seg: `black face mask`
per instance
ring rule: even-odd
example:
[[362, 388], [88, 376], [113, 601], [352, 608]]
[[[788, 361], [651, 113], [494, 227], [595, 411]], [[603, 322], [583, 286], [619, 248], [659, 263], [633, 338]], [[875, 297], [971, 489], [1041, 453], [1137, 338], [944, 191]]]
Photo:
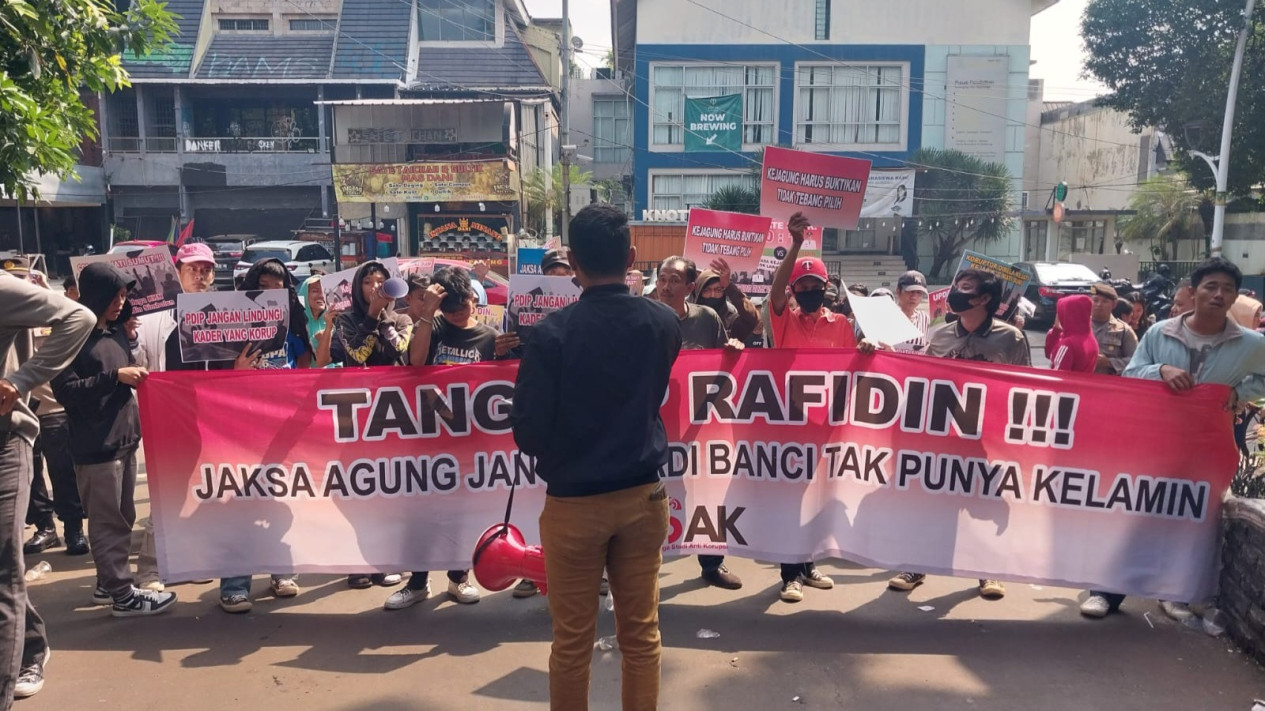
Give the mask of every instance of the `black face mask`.
[[795, 293], [795, 298], [803, 313], [811, 314], [815, 313], [821, 309], [824, 303], [825, 297], [825, 289], [813, 290]]
[[723, 316], [728, 310], [725, 308], [726, 298], [703, 298], [701, 297], [697, 299], [698, 305], [709, 307], [719, 314]]
[[948, 307], [955, 313], [960, 314], [971, 310], [975, 306], [970, 302], [979, 296], [979, 294], [965, 292], [955, 288], [950, 291], [947, 299]]

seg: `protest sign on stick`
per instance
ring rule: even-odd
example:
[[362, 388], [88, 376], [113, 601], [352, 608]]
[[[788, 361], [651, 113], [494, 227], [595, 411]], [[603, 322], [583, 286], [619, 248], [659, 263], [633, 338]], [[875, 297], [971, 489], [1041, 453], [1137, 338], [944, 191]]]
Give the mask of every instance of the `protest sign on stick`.
[[72, 272], [77, 280], [84, 267], [92, 263], [110, 263], [129, 278], [135, 280], [135, 284], [128, 294], [134, 316], [142, 316], [176, 308], [176, 299], [183, 291], [170, 251], [164, 245], [108, 254], [70, 258]]
[[862, 209], [872, 163], [866, 160], [793, 150], [770, 146], [765, 148], [761, 189], [761, 214], [779, 220], [788, 220], [795, 212], [802, 212], [815, 225], [843, 230], [856, 229]]
[[283, 351], [288, 331], [290, 302], [288, 289], [263, 291], [242, 291], [181, 294], [177, 300], [178, 336], [182, 359], [185, 363], [234, 360], [247, 349], [265, 354]]

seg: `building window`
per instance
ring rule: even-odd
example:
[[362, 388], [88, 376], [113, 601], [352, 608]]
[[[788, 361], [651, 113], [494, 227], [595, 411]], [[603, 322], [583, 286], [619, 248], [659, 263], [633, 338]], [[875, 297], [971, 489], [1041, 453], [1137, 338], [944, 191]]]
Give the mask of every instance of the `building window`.
[[701, 206], [717, 191], [724, 187], [735, 186], [755, 188], [755, 178], [747, 174], [738, 172], [708, 174], [660, 174], [651, 176], [651, 193], [650, 208], [662, 210], [684, 210], [694, 206]]
[[136, 152], [140, 151], [138, 108], [134, 89], [128, 88], [106, 94], [106, 103], [108, 150], [116, 152]]
[[333, 18], [323, 19], [314, 19], [307, 18], [303, 19], [289, 19], [289, 30], [296, 32], [313, 32], [330, 33], [335, 31], [336, 24], [337, 20]]
[[828, 40], [831, 17], [831, 0], [816, 0], [815, 15], [815, 40]]
[[270, 23], [268, 19], [219, 18], [218, 23], [220, 32], [267, 32], [270, 28]]
[[594, 129], [594, 162], [599, 163], [609, 163], [622, 164], [627, 162], [630, 158], [632, 139], [632, 126], [629, 102], [625, 97], [617, 99], [595, 99], [593, 103]]
[[174, 107], [174, 94], [172, 90], [159, 87], [146, 88], [144, 96], [146, 119], [146, 150], [152, 152], [176, 152], [176, 123]]
[[425, 42], [440, 41], [469, 41], [490, 42], [496, 39], [496, 11], [495, 0], [420, 0], [419, 7], [420, 39]]
[[898, 65], [801, 64], [797, 66], [796, 144], [843, 146], [900, 146], [903, 142], [902, 122], [904, 113], [902, 104], [904, 68]]
[[1071, 237], [1072, 241], [1071, 248], [1072, 253], [1096, 253], [1101, 254], [1105, 246], [1106, 226], [1106, 221], [1100, 220], [1080, 221], [1071, 223]]
[[878, 251], [879, 247], [875, 220], [871, 218], [859, 220], [857, 230], [846, 230], [842, 251], [869, 252]]
[[654, 65], [651, 110], [653, 126], [652, 143], [659, 146], [684, 145], [683, 115], [685, 98], [706, 98], [737, 94], [743, 95], [743, 144], [752, 146], [769, 145], [775, 142], [775, 87], [778, 70], [777, 65], [720, 65], [686, 64], [682, 65]]
[[1032, 262], [1045, 261], [1046, 254], [1049, 222], [1045, 220], [1030, 220], [1025, 223], [1025, 261]]

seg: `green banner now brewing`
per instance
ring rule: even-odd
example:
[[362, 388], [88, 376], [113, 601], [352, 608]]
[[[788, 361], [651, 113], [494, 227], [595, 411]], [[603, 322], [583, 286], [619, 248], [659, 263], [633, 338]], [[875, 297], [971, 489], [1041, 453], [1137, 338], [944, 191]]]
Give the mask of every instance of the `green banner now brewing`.
[[729, 151], [737, 152], [741, 150], [743, 133], [742, 128], [742, 94], [731, 95], [707, 98], [685, 99], [685, 128], [684, 147], [686, 152]]

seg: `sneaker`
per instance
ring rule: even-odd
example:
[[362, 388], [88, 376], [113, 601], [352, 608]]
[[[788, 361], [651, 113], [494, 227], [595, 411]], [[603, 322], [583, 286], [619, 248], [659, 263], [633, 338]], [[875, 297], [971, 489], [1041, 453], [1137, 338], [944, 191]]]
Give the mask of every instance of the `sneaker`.
[[991, 600], [995, 600], [1003, 598], [1005, 594], [1005, 587], [1000, 581], [988, 579], [979, 580], [979, 589], [981, 597]]
[[1184, 621], [1192, 618], [1194, 614], [1186, 603], [1165, 601], [1159, 601], [1159, 607], [1167, 616], [1176, 621]]
[[1089, 618], [1100, 619], [1108, 615], [1111, 610], [1109, 601], [1103, 595], [1090, 595], [1080, 606], [1079, 610], [1082, 615]]
[[373, 583], [372, 577], [367, 574], [348, 575], [347, 582], [348, 587], [352, 589], [366, 589], [372, 587]]
[[911, 572], [902, 572], [892, 578], [888, 582], [888, 588], [897, 591], [910, 591], [925, 582], [926, 574]]
[[154, 580], [143, 583], [139, 586], [141, 589], [157, 593], [162, 593], [165, 589], [165, 585], [160, 581]]
[[92, 594], [92, 604], [100, 606], [113, 605], [113, 598], [108, 591], [107, 591], [97, 584]]
[[791, 602], [801, 602], [804, 598], [802, 584], [799, 578], [798, 580], [784, 581], [781, 587], [779, 596], [782, 601]]
[[712, 569], [704, 569], [701, 574], [702, 579], [713, 586], [729, 590], [737, 590], [742, 587], [742, 583], [741, 579], [730, 571], [724, 564]]
[[222, 610], [229, 613], [244, 613], [248, 612], [252, 609], [253, 604], [247, 595], [238, 593], [219, 597], [219, 604]]
[[607, 578], [603, 577], [600, 582], [599, 593], [602, 596], [606, 596], [609, 594], [610, 590], [609, 582]]
[[521, 580], [515, 587], [512, 593], [512, 597], [517, 598], [529, 598], [538, 594], [539, 590], [535, 582], [528, 580]]
[[65, 553], [69, 556], [79, 556], [88, 554], [90, 552], [88, 543], [84, 535], [81, 530], [71, 530], [66, 532], [65, 537], [66, 548]]
[[23, 553], [29, 555], [37, 554], [51, 548], [61, 546], [62, 542], [55, 529], [40, 529], [35, 532], [29, 540], [24, 543], [23, 548]]
[[810, 567], [806, 573], [800, 577], [803, 584], [813, 588], [825, 590], [831, 589], [835, 586], [833, 580], [823, 574], [814, 567]]
[[395, 610], [404, 609], [425, 600], [430, 595], [429, 582], [425, 588], [418, 590], [406, 586], [391, 594], [384, 603], [384, 609], [389, 610]]
[[15, 699], [31, 697], [41, 691], [44, 685], [44, 669], [51, 655], [51, 650], [46, 650], [43, 662], [32, 664], [21, 669], [17, 678], [12, 694]]
[[473, 604], [479, 602], [481, 598], [481, 594], [478, 589], [468, 581], [458, 582], [449, 581], [448, 594], [457, 602], [463, 604]]
[[393, 587], [403, 582], [403, 575], [399, 573], [384, 574], [378, 573], [370, 576], [372, 584], [382, 587]]
[[300, 588], [294, 578], [282, 578], [272, 580], [270, 585], [273, 595], [278, 598], [289, 598], [297, 596], [300, 592]]
[[127, 600], [113, 602], [112, 615], [118, 617], [146, 616], [160, 614], [167, 611], [176, 601], [175, 593], [168, 592], [156, 593], [151, 591], [133, 588], [132, 593]]

